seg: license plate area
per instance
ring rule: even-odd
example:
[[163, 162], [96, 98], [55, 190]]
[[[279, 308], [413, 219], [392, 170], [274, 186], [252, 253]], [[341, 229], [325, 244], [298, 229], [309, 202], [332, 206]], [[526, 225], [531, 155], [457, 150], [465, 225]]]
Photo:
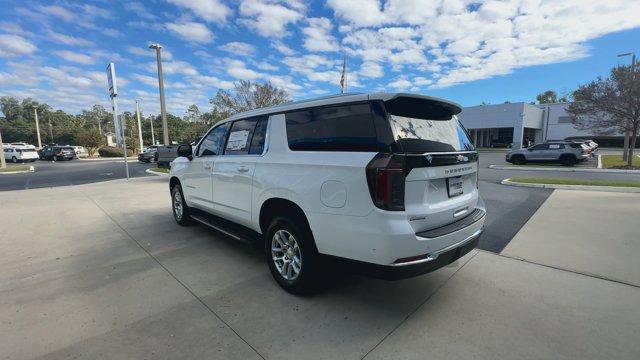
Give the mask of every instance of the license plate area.
[[448, 178], [446, 178], [448, 197], [451, 198], [459, 196], [463, 194], [463, 184], [464, 180], [462, 176]]

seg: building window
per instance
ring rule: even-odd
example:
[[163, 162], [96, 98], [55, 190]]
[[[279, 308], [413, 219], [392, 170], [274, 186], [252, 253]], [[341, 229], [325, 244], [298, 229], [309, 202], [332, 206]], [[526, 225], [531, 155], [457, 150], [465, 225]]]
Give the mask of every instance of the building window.
[[571, 123], [571, 117], [569, 116], [562, 116], [558, 117], [558, 123]]

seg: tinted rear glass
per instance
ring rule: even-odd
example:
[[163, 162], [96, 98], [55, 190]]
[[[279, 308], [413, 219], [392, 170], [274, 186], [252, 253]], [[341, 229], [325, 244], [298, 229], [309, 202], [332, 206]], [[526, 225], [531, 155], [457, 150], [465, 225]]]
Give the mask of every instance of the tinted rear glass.
[[474, 147], [465, 130], [460, 124], [455, 116], [447, 120], [437, 120], [407, 117], [390, 114], [389, 116], [390, 122], [394, 131], [396, 140], [405, 152], [412, 153], [439, 152], [449, 152], [474, 150]]
[[289, 148], [295, 151], [350, 151], [373, 152], [378, 151], [380, 147], [377, 138], [371, 109], [368, 103], [361, 104], [349, 104], [290, 112], [285, 115]]

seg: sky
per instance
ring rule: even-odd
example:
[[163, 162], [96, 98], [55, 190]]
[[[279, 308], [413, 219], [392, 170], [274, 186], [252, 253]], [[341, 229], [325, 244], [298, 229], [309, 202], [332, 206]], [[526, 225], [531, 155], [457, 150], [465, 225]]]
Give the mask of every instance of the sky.
[[538, 93], [550, 89], [566, 95], [578, 86], [608, 73], [612, 66], [631, 63], [629, 58], [618, 58], [617, 54], [640, 50], [640, 0], [506, 0], [502, 1], [432, 0], [148, 0], [142, 1], [0, 0], [4, 15], [0, 19], [0, 96], [30, 97], [73, 114], [98, 103], [110, 109], [106, 71], [109, 62], [115, 63], [120, 111], [132, 111], [138, 98], [144, 113], [159, 114], [159, 102], [155, 51], [148, 48], [151, 43], [162, 44], [167, 110], [178, 116], [185, 115], [188, 106], [195, 103], [203, 111], [210, 111], [209, 99], [220, 89], [232, 89], [235, 81], [246, 80], [271, 83], [288, 91], [292, 98], [298, 100], [340, 93], [341, 66], [346, 58], [348, 92], [405, 91], [446, 98], [466, 106], [490, 103], [533, 101]]

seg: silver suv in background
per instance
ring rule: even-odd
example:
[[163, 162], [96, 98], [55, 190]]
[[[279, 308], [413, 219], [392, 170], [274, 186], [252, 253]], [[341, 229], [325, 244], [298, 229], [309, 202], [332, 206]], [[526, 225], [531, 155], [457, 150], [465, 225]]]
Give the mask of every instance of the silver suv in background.
[[585, 161], [591, 157], [590, 150], [588, 146], [582, 143], [572, 142], [548, 142], [534, 145], [528, 148], [513, 150], [506, 154], [506, 161], [518, 165], [522, 165], [528, 162], [557, 162], [567, 166], [572, 166], [581, 161]]

